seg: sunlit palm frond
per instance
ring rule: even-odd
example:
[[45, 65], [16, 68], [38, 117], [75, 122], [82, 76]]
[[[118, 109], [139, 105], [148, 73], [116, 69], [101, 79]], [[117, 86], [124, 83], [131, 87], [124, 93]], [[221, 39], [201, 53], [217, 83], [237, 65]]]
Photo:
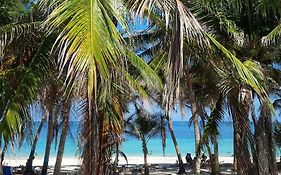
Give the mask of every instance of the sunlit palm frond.
[[254, 63], [249, 60], [247, 62], [243, 63], [234, 55], [222, 45], [214, 38], [210, 35], [208, 35], [208, 36], [213, 44], [224, 54], [225, 58], [227, 58], [230, 65], [233, 68], [232, 71], [234, 70], [237, 75], [234, 75], [238, 80], [251, 86], [253, 89], [259, 96], [262, 100], [269, 102], [269, 99], [266, 91], [264, 86], [261, 81], [264, 76], [259, 68]]
[[281, 23], [273, 29], [267, 36], [262, 37], [261, 42], [263, 44], [267, 46], [271, 44], [275, 44], [280, 38], [281, 34]]
[[189, 10], [181, 1], [177, 0], [176, 1], [170, 0], [163, 1], [153, 0], [146, 0], [132, 1], [128, 0], [127, 4], [131, 11], [133, 11], [142, 18], [147, 10], [148, 12], [148, 19], [149, 17], [149, 13], [159, 13], [163, 18], [163, 22], [165, 21], [167, 29], [170, 30], [172, 27], [172, 34], [169, 53], [168, 58], [168, 63], [166, 71], [166, 79], [165, 92], [164, 94], [165, 98], [163, 99], [167, 110], [173, 105], [177, 97], [174, 95], [179, 87], [179, 81], [183, 73], [183, 42], [187, 42], [188, 44], [195, 45], [203, 49], [208, 45], [208, 41], [204, 35], [203, 30], [201, 26]]
[[10, 24], [0, 27], [0, 60], [2, 60], [4, 52], [5, 46], [21, 36], [22, 35], [27, 35], [25, 34], [31, 35], [34, 33], [39, 31], [40, 26], [41, 22], [31, 22], [33, 23], [15, 24]]
[[[99, 75], [103, 80], [108, 81], [110, 73], [111, 66], [119, 66], [121, 60], [117, 60], [124, 51], [121, 46], [122, 39], [108, 12], [112, 10], [111, 1], [106, 0], [106, 1], [93, 0], [83, 1], [76, 0], [71, 2], [65, 1], [59, 4], [49, 16], [45, 23], [49, 28], [49, 33], [56, 29], [63, 27], [63, 29], [57, 40], [60, 67], [63, 68], [68, 67], [67, 79], [69, 83], [80, 76], [82, 72], [88, 72], [88, 87], [89, 95], [93, 96], [93, 91], [97, 92], [97, 79]], [[118, 15], [113, 17], [119, 19]]]
[[[239, 28], [233, 20], [229, 18], [228, 14], [230, 9], [236, 9], [238, 12], [239, 8], [241, 8], [238, 1], [232, 2], [231, 3], [226, 1], [225, 2], [211, 1], [202, 0], [198, 0], [190, 2], [191, 9], [192, 11], [199, 20], [201, 23], [201, 21], [208, 26], [213, 26], [210, 28], [206, 28], [206, 30], [211, 30], [211, 31], [215, 30], [215, 32], [226, 33], [231, 38], [239, 45], [241, 46], [244, 42], [244, 33]], [[237, 14], [232, 14], [235, 15]]]
[[149, 66], [147, 64], [143, 59], [139, 57], [134, 53], [133, 52], [128, 50], [127, 54], [127, 58], [132, 65], [140, 72], [141, 76], [140, 78], [144, 79], [148, 86], [156, 90], [160, 90], [163, 88], [162, 81], [160, 78], [153, 69]]

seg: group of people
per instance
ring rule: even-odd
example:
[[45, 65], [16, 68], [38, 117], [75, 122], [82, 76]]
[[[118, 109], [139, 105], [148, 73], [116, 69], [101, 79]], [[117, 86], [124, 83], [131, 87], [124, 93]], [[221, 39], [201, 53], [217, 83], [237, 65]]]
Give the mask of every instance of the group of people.
[[[192, 164], [193, 162], [193, 160], [190, 153], [187, 153], [185, 157], [187, 165], [188, 164]], [[201, 164], [206, 164], [207, 162], [207, 156], [203, 153], [201, 157]]]

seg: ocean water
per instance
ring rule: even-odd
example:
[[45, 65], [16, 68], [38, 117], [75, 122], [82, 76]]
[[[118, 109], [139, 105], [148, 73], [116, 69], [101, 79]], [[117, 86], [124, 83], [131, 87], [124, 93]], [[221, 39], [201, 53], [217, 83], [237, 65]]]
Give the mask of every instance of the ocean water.
[[[193, 127], [188, 125], [190, 124], [185, 121], [174, 121], [173, 126], [175, 133], [181, 152], [183, 156], [188, 152], [194, 156], [194, 136]], [[233, 156], [233, 128], [230, 122], [222, 122], [219, 128], [220, 134], [218, 138], [219, 144], [219, 152], [220, 156]], [[78, 157], [79, 155], [78, 146], [79, 122], [70, 122], [70, 133], [67, 138], [65, 149], [64, 157]], [[122, 145], [121, 150], [128, 156], [142, 156], [141, 142], [132, 137], [126, 136], [125, 134], [125, 141]], [[28, 158], [31, 146], [30, 142], [25, 141], [19, 149], [18, 146], [10, 147], [9, 148], [6, 154], [6, 157], [11, 158]], [[150, 156], [161, 156], [163, 155], [160, 135], [149, 140], [148, 145]], [[47, 128], [45, 125], [38, 141], [35, 158], [40, 158], [44, 156], [45, 147], [46, 143], [47, 132]], [[176, 156], [172, 140], [169, 133], [167, 128], [167, 140], [165, 152], [165, 156]], [[55, 157], [57, 150], [55, 140], [52, 144], [51, 157]]]

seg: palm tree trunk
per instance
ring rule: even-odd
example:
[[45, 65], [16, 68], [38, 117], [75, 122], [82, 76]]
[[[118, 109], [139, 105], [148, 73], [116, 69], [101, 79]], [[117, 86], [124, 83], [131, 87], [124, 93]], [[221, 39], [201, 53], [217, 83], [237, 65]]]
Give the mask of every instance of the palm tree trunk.
[[237, 171], [237, 151], [235, 150], [239, 149], [237, 147], [237, 143], [236, 142], [237, 138], [235, 137], [237, 137], [236, 132], [237, 134], [236, 129], [236, 127], [234, 127], [234, 120], [233, 123], [233, 168], [236, 173]]
[[217, 136], [215, 136], [213, 137], [214, 149], [214, 154], [212, 158], [213, 159], [212, 164], [213, 164], [212, 169], [212, 173], [213, 175], [217, 175], [220, 174], [220, 170], [219, 159], [218, 160], [219, 154], [218, 143]]
[[[0, 165], [0, 175], [3, 175], [3, 170], [1, 162]], [[0, 151], [1, 153], [1, 149]]]
[[269, 109], [264, 106], [263, 105], [261, 113], [261, 116], [255, 126], [255, 132], [257, 160], [255, 163], [258, 165], [254, 165], [257, 167], [258, 173], [260, 175], [266, 174], [271, 175], [275, 175], [277, 174], [277, 170], [275, 154], [273, 143], [272, 132], [272, 122], [270, 113]]
[[26, 168], [24, 174], [27, 175], [31, 175], [33, 172], [32, 166], [33, 164], [34, 156], [38, 140], [42, 129], [47, 119], [47, 118], [46, 114], [45, 114], [42, 119], [39, 125], [35, 138], [34, 138], [32, 146], [29, 157], [26, 163]]
[[[252, 146], [254, 140], [252, 136], [249, 118], [250, 111], [253, 104], [253, 98], [251, 88], [247, 86], [244, 86], [240, 88], [236, 88], [232, 90], [231, 95], [228, 99], [230, 105], [230, 109], [232, 116], [234, 132], [234, 153], [237, 165], [237, 174], [242, 175], [246, 175], [253, 174], [253, 164], [251, 160], [251, 156], [250, 152], [255, 153]], [[255, 154], [252, 155], [255, 156]]]
[[[1, 159], [0, 164], [0, 175], [3, 175], [2, 160], [2, 157]], [[2, 155], [2, 150], [0, 145], [0, 152]]]
[[143, 137], [142, 140], [142, 145], [144, 157], [144, 175], [149, 175], [149, 170], [148, 163], [147, 159], [148, 151], [145, 139]]
[[[199, 145], [200, 143], [200, 133], [198, 121], [198, 117], [196, 117], [196, 113], [193, 120], [194, 127], [195, 141], [195, 150], [196, 154], [195, 161], [195, 171], [196, 175], [200, 175], [200, 161], [201, 153]], [[192, 110], [193, 112], [192, 113], [195, 111], [193, 110]]]
[[120, 153], [119, 146], [119, 141], [117, 141], [115, 145], [115, 155], [116, 153], [113, 167], [113, 174], [115, 174], [113, 175], [118, 174], [118, 170], [119, 158], [119, 151]]
[[49, 112], [48, 123], [48, 128], [47, 139], [45, 151], [44, 159], [41, 175], [47, 175], [47, 171], [49, 159], [51, 147], [53, 136], [53, 112], [51, 111]]
[[55, 166], [54, 171], [54, 175], [59, 175], [60, 173], [61, 166], [64, 150], [66, 140], [67, 132], [68, 134], [69, 122], [70, 112], [71, 106], [71, 102], [69, 101], [65, 101], [64, 108], [63, 107], [62, 124], [62, 128], [60, 140], [57, 154]]
[[1, 152], [0, 150], [1, 154], [0, 163], [0, 175], [4, 174], [3, 173], [3, 164], [5, 153], [7, 148], [7, 144], [6, 142], [3, 148]]
[[242, 175], [247, 175], [252, 173], [251, 169], [252, 165], [251, 160], [251, 156], [249, 151], [247, 135], [248, 131], [246, 128], [249, 128], [249, 122], [245, 115], [241, 114], [237, 108], [236, 107], [238, 106], [232, 106], [231, 104], [231, 111], [233, 119], [234, 135], [234, 154], [236, 159], [237, 167], [237, 174]]
[[196, 152], [195, 161], [195, 171], [196, 175], [200, 175], [200, 164], [201, 150], [199, 146], [200, 142], [200, 132], [198, 120], [197, 110], [197, 106], [196, 101], [195, 94], [192, 87], [190, 74], [189, 70], [189, 66], [187, 64], [186, 69], [186, 84], [188, 88], [189, 94], [189, 98], [191, 106], [191, 111], [193, 119], [194, 130], [195, 138], [195, 154]]
[[172, 121], [170, 115], [171, 114], [167, 114], [168, 125], [170, 134], [174, 145], [175, 149], [178, 159], [179, 165], [179, 169], [178, 174], [182, 174], [185, 173], [185, 169], [182, 158], [178, 144], [175, 136], [172, 124]]

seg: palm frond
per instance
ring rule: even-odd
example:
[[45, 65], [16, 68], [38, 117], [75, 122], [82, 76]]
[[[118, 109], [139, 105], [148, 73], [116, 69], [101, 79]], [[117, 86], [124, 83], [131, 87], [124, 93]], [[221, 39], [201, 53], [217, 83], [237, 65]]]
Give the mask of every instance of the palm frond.
[[127, 165], [128, 163], [128, 159], [125, 153], [121, 151], [119, 153], [123, 158], [124, 156], [124, 160], [125, 158]]
[[139, 57], [134, 53], [132, 51], [128, 51], [127, 53], [127, 57], [128, 59], [136, 69], [138, 69], [141, 75], [141, 78], [144, 79], [148, 86], [151, 87], [156, 90], [161, 90], [163, 87], [162, 82], [160, 78], [153, 69], [149, 66], [147, 64], [143, 59]]
[[28, 105], [32, 103], [36, 96], [38, 91], [41, 84], [42, 77], [44, 76], [47, 69], [48, 62], [50, 49], [51, 49], [50, 44], [50, 38], [46, 38], [41, 44], [28, 68], [25, 70], [24, 74], [17, 87], [13, 94], [9, 94], [8, 102], [6, 101], [4, 110], [1, 115], [0, 124], [3, 123], [2, 125], [6, 125], [10, 124], [12, 127], [5, 127], [10, 129], [9, 133], [16, 136], [16, 135], [20, 134], [21, 129], [22, 125], [22, 118], [27, 118], [24, 120], [28, 120], [28, 116], [23, 115], [29, 113], [23, 110], [28, 110], [28, 107], [22, 107]]
[[236, 74], [236, 78], [246, 84], [250, 85], [262, 100], [267, 102], [270, 103], [270, 101], [264, 86], [263, 85], [260, 80], [262, 80], [262, 76], [263, 78], [264, 76], [262, 73], [255, 64], [255, 63], [249, 60], [244, 64], [234, 55], [222, 45], [214, 38], [211, 35], [207, 34], [213, 44], [222, 52], [225, 57], [226, 58], [227, 58], [230, 65], [232, 67]]
[[224, 98], [222, 94], [221, 93], [213, 109], [212, 110], [210, 115], [207, 120], [207, 124], [205, 125], [204, 130], [201, 139], [201, 141], [199, 142], [203, 143], [213, 136], [217, 136], [219, 133], [218, 129], [219, 123], [223, 120], [225, 112], [224, 111], [224, 107], [223, 109], [224, 103]]
[[[122, 40], [121, 36], [119, 33], [108, 12], [113, 10], [111, 1], [102, 1], [96, 0], [81, 1], [75, 0], [70, 3], [67, 1], [60, 3], [58, 7], [53, 10], [45, 23], [45, 25], [49, 26], [49, 33], [62, 26], [63, 26], [63, 30], [57, 39], [56, 46], [58, 46], [58, 52], [61, 71], [68, 65], [67, 81], [68, 85], [81, 75], [84, 72], [88, 72], [88, 90], [89, 96], [95, 96], [97, 89], [97, 84], [96, 80], [99, 75], [103, 80], [108, 81], [110, 74], [110, 66], [118, 66], [118, 60], [117, 60], [124, 51], [121, 46]], [[113, 16], [120, 21], [120, 17], [116, 16]]]
[[281, 23], [273, 29], [267, 36], [262, 37], [261, 42], [263, 44], [267, 46], [271, 44], [275, 44], [278, 40], [279, 38], [280, 40], [281, 32]]
[[32, 23], [14, 24], [10, 24], [0, 27], [0, 59], [1, 61], [4, 55], [4, 50], [6, 45], [11, 43], [14, 40], [20, 37], [21, 35], [32, 34], [39, 31], [41, 22], [32, 22]]

